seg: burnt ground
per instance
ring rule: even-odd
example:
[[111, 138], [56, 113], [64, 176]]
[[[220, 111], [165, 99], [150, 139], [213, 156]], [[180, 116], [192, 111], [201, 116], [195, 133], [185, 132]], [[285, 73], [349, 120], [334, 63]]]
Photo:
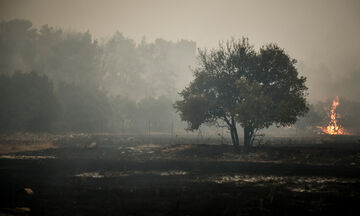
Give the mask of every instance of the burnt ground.
[[[326, 139], [320, 143], [316, 141], [312, 144], [310, 138], [303, 142], [287, 139], [277, 143], [273, 141], [256, 147], [247, 154], [228, 145], [215, 144], [214, 140], [202, 140], [204, 144], [195, 139], [176, 141], [161, 137], [149, 139], [145, 137], [98, 135], [82, 135], [80, 136], [54, 136], [43, 139], [19, 139], [4, 137], [0, 140], [1, 145], [28, 146], [27, 151], [21, 151], [21, 147], [12, 147], [10, 151], [0, 154], [0, 215], [50, 215], [320, 215], [360, 215], [360, 144], [357, 139], [347, 140], [337, 139], [333, 141]], [[33, 143], [45, 142], [51, 148], [29, 148]], [[30, 188], [34, 194], [27, 192], [23, 188]], [[25, 206], [29, 209], [18, 209]]]

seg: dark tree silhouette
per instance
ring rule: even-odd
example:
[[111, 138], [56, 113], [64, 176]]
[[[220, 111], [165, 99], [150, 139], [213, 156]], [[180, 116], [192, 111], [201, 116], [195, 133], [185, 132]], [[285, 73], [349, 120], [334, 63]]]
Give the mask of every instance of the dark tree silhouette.
[[46, 76], [40, 76], [34, 72], [28, 73], [15, 72], [13, 75], [0, 75], [0, 99], [1, 103], [0, 110], [0, 132], [15, 131], [25, 131], [38, 132], [49, 131], [54, 120], [58, 117], [57, 114], [59, 111], [59, 104], [57, 99], [54, 94], [52, 81], [51, 83]]
[[198, 129], [203, 123], [224, 122], [230, 131], [233, 145], [239, 147], [239, 140], [237, 130], [237, 122], [244, 128], [244, 144], [246, 149], [252, 145], [257, 130], [268, 127], [273, 124], [279, 127], [293, 125], [296, 121], [298, 116], [304, 115], [307, 111], [305, 77], [299, 77], [295, 66], [296, 60], [289, 57], [284, 50], [273, 44], [263, 46], [257, 53], [249, 43], [247, 37], [240, 40], [233, 39], [225, 43], [220, 43], [219, 48], [209, 51], [200, 49], [198, 65], [194, 70], [195, 79], [180, 93], [182, 100], [177, 101], [174, 106], [180, 114], [181, 119], [188, 122], [190, 130]]

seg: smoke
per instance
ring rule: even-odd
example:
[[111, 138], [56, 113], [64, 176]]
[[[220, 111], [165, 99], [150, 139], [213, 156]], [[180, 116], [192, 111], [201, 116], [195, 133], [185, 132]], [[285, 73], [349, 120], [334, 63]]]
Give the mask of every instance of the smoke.
[[216, 47], [219, 40], [226, 40], [232, 37], [248, 36], [252, 44], [259, 46], [272, 42], [278, 43], [282, 47], [294, 58], [299, 59], [299, 72], [308, 77], [309, 97], [311, 102], [333, 98], [337, 95], [351, 100], [360, 101], [358, 94], [359, 90], [360, 50], [360, 44], [358, 40], [360, 36], [360, 1], [355, 0], [339, 1], [333, 0], [305, 1], [288, 1], [284, 0], [266, 1], [237, 1], [233, 0], [221, 1], [172, 1], [158, 0], [150, 1], [110, 0], [105, 2], [98, 0], [60, 1], [38, 0], [21, 1], [15, 0], [0, 0], [0, 20], [7, 20], [18, 18], [29, 19], [37, 27], [47, 24], [65, 29], [75, 29], [79, 31], [90, 31], [95, 38], [109, 37], [119, 30], [139, 43], [144, 35], [150, 42], [158, 38], [162, 38], [166, 40], [177, 41], [181, 38], [193, 41], [200, 47]]
[[360, 95], [357, 93], [360, 92], [360, 68], [357, 64], [347, 65], [343, 69], [339, 69], [336, 71], [330, 68], [324, 64], [320, 64], [316, 67], [310, 67], [301, 62], [298, 66], [299, 73], [307, 77], [307, 85], [309, 89], [309, 100], [311, 103], [315, 103], [318, 101], [324, 101], [328, 99], [333, 99], [337, 96], [350, 100], [360, 102]]

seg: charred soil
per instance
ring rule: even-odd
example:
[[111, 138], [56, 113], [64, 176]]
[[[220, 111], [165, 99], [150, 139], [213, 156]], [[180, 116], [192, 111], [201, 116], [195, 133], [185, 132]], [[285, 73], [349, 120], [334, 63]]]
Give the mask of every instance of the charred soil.
[[270, 144], [255, 148], [247, 154], [228, 145], [208, 144], [191, 144], [197, 141], [191, 140], [171, 144], [171, 140], [159, 138], [147, 143], [147, 139], [119, 136], [78, 136], [76, 137], [51, 137], [46, 142], [51, 148], [27, 151], [7, 152], [0, 155], [0, 183], [1, 198], [0, 215], [121, 215], [317, 215], [321, 214], [332, 215], [359, 215], [360, 187], [360, 148], [358, 143], [295, 144], [290, 142], [282, 145]]

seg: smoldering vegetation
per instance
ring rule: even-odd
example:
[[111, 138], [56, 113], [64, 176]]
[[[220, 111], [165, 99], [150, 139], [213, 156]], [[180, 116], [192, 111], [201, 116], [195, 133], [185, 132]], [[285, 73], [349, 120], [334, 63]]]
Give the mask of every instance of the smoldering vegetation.
[[[294, 126], [300, 134], [304, 135], [304, 136], [318, 133], [322, 133], [321, 132], [318, 127], [321, 126], [326, 126], [329, 122], [331, 118], [329, 114], [330, 112], [333, 101], [333, 99], [329, 99], [317, 102], [309, 105], [309, 112], [305, 116], [300, 118]], [[360, 103], [356, 101], [352, 101], [345, 98], [340, 98], [339, 105], [336, 109], [336, 114], [337, 120], [342, 127], [349, 131], [349, 134], [358, 135], [360, 131], [359, 130], [360, 115], [359, 113], [360, 107]]]

